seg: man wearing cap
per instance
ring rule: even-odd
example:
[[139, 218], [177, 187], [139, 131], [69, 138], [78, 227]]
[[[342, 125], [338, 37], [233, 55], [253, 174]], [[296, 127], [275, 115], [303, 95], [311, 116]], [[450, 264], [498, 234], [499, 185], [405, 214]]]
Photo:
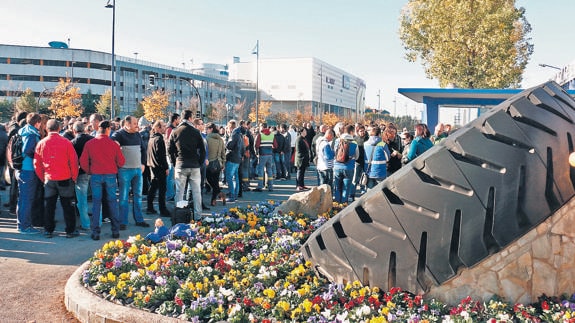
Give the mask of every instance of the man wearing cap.
[[[91, 220], [91, 238], [94, 240], [100, 240], [100, 212], [103, 200], [108, 206], [112, 229], [112, 238], [119, 238], [120, 223], [118, 212], [118, 204], [116, 199], [117, 179], [118, 169], [125, 164], [125, 159], [119, 146], [109, 138], [110, 130], [110, 121], [101, 121], [99, 125], [96, 137], [86, 142], [84, 149], [80, 158], [80, 167], [88, 174], [90, 174], [90, 185], [92, 192], [92, 200], [93, 204]], [[102, 196], [105, 192], [106, 196]]]

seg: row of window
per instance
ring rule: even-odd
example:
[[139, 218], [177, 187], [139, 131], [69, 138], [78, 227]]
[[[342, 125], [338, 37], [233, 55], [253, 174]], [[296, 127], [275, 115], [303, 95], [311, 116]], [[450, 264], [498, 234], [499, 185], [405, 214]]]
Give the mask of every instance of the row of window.
[[18, 58], [0, 57], [0, 64], [21, 65], [53, 66], [68, 67], [87, 68], [104, 70], [111, 71], [111, 65], [89, 62], [58, 60], [39, 59], [23, 58]]

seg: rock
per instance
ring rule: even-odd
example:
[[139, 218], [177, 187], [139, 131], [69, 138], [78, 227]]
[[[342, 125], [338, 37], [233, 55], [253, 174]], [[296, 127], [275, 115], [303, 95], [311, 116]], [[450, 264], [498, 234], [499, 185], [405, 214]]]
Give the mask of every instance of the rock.
[[296, 214], [302, 213], [312, 218], [317, 218], [317, 215], [330, 211], [333, 203], [330, 185], [324, 184], [323, 185], [311, 188], [311, 190], [297, 193], [291, 195], [288, 200], [283, 203], [274, 210], [274, 212], [279, 212], [286, 214], [292, 211]]

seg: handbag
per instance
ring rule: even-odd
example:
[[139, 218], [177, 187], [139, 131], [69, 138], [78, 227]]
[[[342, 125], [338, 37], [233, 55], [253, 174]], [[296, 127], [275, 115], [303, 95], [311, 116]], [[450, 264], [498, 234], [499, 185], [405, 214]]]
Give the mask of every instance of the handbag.
[[359, 184], [363, 186], [367, 185], [367, 183], [369, 179], [368, 173], [369, 173], [373, 157], [376, 147], [375, 145], [371, 145], [375, 148], [373, 148], [368, 161], [368, 166], [366, 171], [362, 173], [361, 177], [360, 178]]
[[220, 163], [219, 160], [220, 159], [216, 159], [212, 161], [209, 161], [209, 163], [207, 167], [207, 171], [211, 173], [216, 173], [220, 172], [222, 168]]

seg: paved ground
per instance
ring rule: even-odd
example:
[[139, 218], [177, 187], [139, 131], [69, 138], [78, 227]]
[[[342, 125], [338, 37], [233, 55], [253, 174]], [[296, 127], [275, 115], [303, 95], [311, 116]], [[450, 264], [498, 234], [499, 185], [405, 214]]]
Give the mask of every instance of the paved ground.
[[[78, 322], [75, 318], [67, 312], [63, 303], [65, 284], [72, 273], [106, 242], [112, 239], [111, 235], [110, 224], [103, 224], [101, 241], [92, 241], [88, 233], [82, 233], [78, 238], [66, 239], [64, 231], [64, 219], [58, 206], [55, 237], [49, 240], [41, 235], [22, 235], [17, 232], [15, 215], [9, 214], [7, 208], [2, 208], [0, 214], [0, 280], [1, 284], [0, 303], [0, 322]], [[271, 199], [276, 201], [285, 200], [295, 192], [294, 173], [291, 181], [279, 181], [275, 183], [273, 192], [244, 192], [244, 197], [238, 200], [238, 203], [228, 204], [224, 207], [221, 202], [210, 210], [205, 211], [204, 215], [220, 211], [231, 206], [243, 206]], [[139, 233], [144, 235], [153, 230], [153, 223], [156, 216], [145, 215], [145, 219], [152, 225], [151, 228], [136, 227], [131, 217], [127, 231], [121, 231], [121, 240]], [[307, 186], [316, 185], [315, 172], [309, 170], [305, 177]], [[0, 191], [0, 205], [7, 200], [8, 191]], [[209, 203], [210, 195], [204, 194], [205, 200]], [[256, 188], [253, 180], [251, 188]], [[169, 218], [164, 218], [169, 226]]]

